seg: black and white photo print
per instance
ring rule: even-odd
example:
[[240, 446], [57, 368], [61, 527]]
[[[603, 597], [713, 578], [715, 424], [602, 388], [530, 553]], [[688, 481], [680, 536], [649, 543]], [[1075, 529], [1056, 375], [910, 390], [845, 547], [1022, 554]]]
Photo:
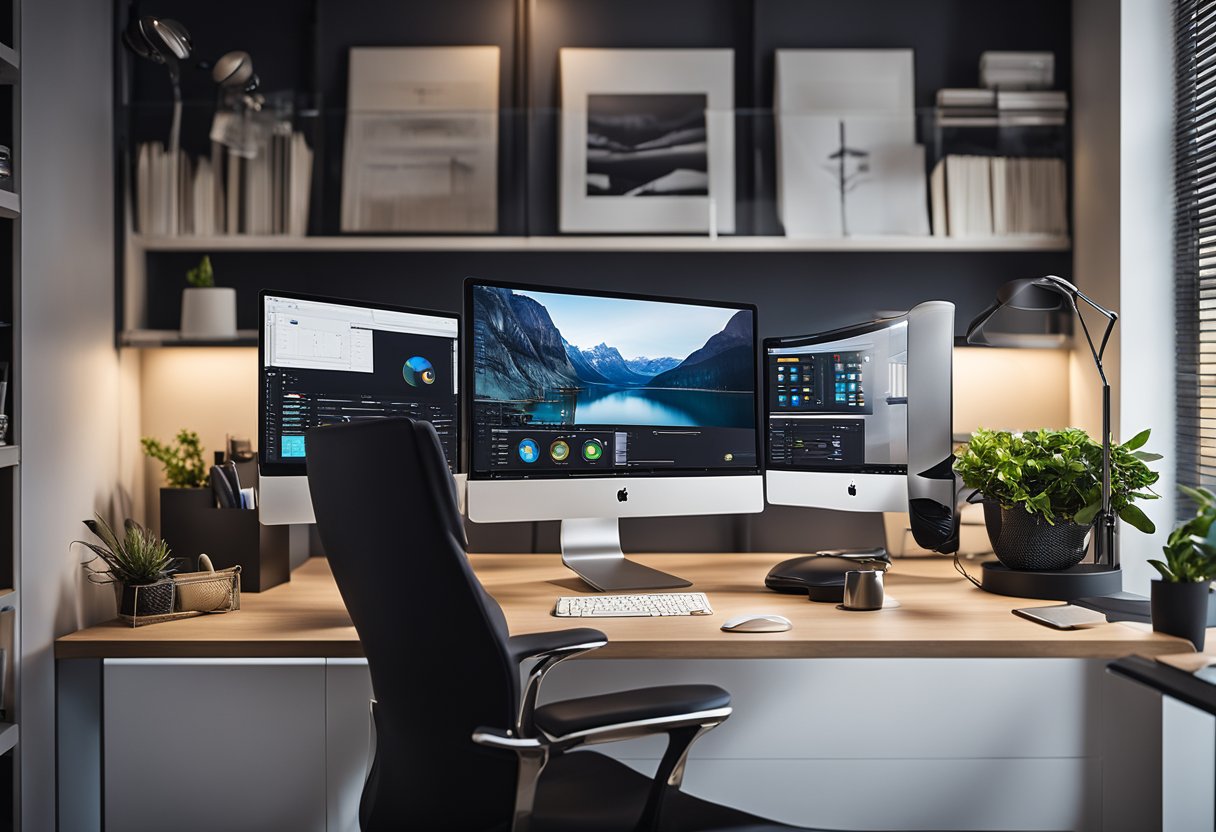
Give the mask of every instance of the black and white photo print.
[[590, 94], [587, 103], [586, 194], [592, 196], [709, 196], [706, 113], [708, 96], [704, 94]]

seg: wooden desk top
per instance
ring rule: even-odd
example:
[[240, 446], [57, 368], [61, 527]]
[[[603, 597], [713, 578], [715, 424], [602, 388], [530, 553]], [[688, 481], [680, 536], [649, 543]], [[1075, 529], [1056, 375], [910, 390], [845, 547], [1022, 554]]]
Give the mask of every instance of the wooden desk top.
[[[550, 615], [556, 596], [581, 594], [583, 585], [554, 555], [473, 555], [471, 562], [489, 592], [503, 605], [513, 635], [585, 625], [603, 630], [610, 638], [609, 645], [589, 655], [604, 658], [831, 658], [854, 657], [923, 658], [1017, 657], [1110, 659], [1134, 654], [1151, 655], [1186, 652], [1190, 642], [1149, 632], [1146, 625], [1109, 624], [1081, 631], [1056, 631], [1012, 615], [1010, 609], [1054, 603], [994, 596], [970, 586], [945, 559], [898, 559], [886, 579], [887, 595], [902, 606], [875, 612], [848, 612], [798, 596], [773, 593], [763, 588], [764, 575], [783, 556], [774, 554], [710, 555], [639, 555], [636, 560], [694, 581], [693, 591], [706, 592], [716, 614], [704, 617], [594, 619], [558, 619]], [[260, 594], [245, 593], [241, 611], [133, 628], [116, 620], [61, 637], [55, 644], [56, 658], [127, 658], [360, 657], [362, 652], [325, 560], [316, 557], [294, 571], [291, 582]], [[790, 632], [769, 634], [727, 634], [718, 629], [727, 618], [747, 612], [781, 613], [794, 623]]]

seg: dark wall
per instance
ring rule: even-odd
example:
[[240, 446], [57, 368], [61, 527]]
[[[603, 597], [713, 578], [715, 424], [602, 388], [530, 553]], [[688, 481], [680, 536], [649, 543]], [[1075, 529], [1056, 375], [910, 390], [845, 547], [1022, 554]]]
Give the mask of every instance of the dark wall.
[[[1067, 272], [1070, 255], [1066, 253], [818, 253], [768, 252], [764, 253], [514, 252], [428, 252], [406, 253], [362, 252], [257, 253], [241, 252], [212, 255], [217, 284], [238, 287], [240, 328], [257, 329], [257, 292], [263, 288], [286, 289], [460, 312], [462, 284], [466, 276], [551, 285], [757, 303], [762, 336], [804, 334], [869, 319], [879, 310], [901, 310], [928, 299], [950, 300], [958, 306], [956, 326], [961, 335], [968, 321], [990, 303], [998, 286], [1012, 278]], [[149, 328], [174, 330], [179, 324], [180, 291], [186, 270], [197, 262], [198, 254], [163, 253], [148, 255]]]

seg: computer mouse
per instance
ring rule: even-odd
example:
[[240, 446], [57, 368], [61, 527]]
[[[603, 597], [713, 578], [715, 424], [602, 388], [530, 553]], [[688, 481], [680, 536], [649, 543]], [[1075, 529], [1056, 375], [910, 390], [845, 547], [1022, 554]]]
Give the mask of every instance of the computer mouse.
[[845, 574], [850, 571], [870, 569], [875, 570], [886, 570], [891, 564], [889, 555], [883, 549], [866, 549], [862, 550], [841, 550], [827, 551], [812, 555], [798, 557], [781, 562], [772, 568], [765, 579], [766, 587], [777, 592], [788, 593], [807, 593], [811, 601], [841, 603], [844, 593]]
[[741, 615], [730, 618], [722, 625], [721, 630], [728, 632], [763, 633], [783, 632], [791, 629], [792, 625], [788, 619], [780, 615], [772, 614], [755, 613]]

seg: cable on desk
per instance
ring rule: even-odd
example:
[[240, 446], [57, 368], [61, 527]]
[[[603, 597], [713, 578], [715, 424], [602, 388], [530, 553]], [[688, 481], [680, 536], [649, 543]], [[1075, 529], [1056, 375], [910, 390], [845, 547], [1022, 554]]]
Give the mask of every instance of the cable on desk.
[[955, 552], [953, 560], [956, 571], [969, 581], [976, 587], [982, 589], [982, 584], [967, 572], [960, 560], [958, 552]]

